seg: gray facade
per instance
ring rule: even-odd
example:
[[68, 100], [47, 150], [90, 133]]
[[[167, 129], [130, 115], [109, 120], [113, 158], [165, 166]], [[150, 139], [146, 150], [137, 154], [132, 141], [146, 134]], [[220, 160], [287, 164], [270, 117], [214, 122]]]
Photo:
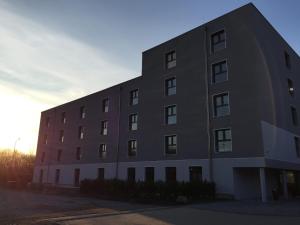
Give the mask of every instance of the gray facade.
[[[201, 167], [201, 179], [215, 181], [218, 193], [230, 195], [236, 198], [254, 198], [261, 197], [265, 202], [270, 196], [271, 190], [280, 185], [284, 194], [288, 195], [287, 182], [297, 183], [300, 167], [299, 148], [297, 144], [300, 128], [296, 117], [300, 110], [300, 95], [297, 90], [300, 85], [300, 58], [251, 3], [144, 52], [142, 63], [142, 76], [54, 108], [42, 112], [33, 182], [40, 182], [54, 184], [60, 186], [72, 186], [76, 183], [74, 179], [97, 178], [98, 168], [104, 168], [104, 179], [127, 179], [127, 168], [135, 168], [135, 180], [145, 180], [145, 167], [154, 167], [155, 180], [166, 180], [166, 167], [176, 167], [176, 178], [180, 181], [189, 181], [193, 167]], [[138, 89], [138, 104], [131, 105], [131, 93]], [[107, 120], [107, 135], [101, 134], [101, 126]], [[137, 121], [136, 130], [130, 130], [130, 119]], [[104, 112], [104, 99], [108, 99], [108, 112]], [[74, 169], [80, 169], [80, 174], [75, 178]], [[107, 151], [100, 157], [99, 148]], [[85, 118], [81, 118], [82, 107], [84, 107]], [[176, 135], [176, 143], [169, 138]], [[169, 79], [176, 79], [176, 94], [174, 86], [175, 81]], [[166, 147], [169, 139], [172, 146]]]

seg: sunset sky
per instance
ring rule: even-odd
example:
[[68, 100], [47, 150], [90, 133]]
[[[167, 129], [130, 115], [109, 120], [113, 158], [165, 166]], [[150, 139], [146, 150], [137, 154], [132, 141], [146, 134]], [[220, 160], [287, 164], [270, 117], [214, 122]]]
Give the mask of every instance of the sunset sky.
[[[164, 0], [128, 0], [110, 1], [92, 0], [42, 0], [0, 0], [0, 99], [1, 105], [0, 128], [0, 149], [7, 148], [13, 149], [15, 144], [18, 150], [28, 153], [35, 153], [39, 126], [40, 112], [47, 109], [140, 75], [141, 67], [141, 52], [202, 24], [249, 2], [242, 0]], [[299, 55], [300, 52], [300, 1], [294, 0], [259, 0], [253, 2], [256, 6]]]

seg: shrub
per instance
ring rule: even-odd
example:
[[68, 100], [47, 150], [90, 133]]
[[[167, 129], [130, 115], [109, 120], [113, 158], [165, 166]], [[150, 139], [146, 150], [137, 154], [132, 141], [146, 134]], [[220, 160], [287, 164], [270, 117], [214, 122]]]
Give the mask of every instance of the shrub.
[[176, 182], [168, 183], [160, 181], [156, 182], [144, 182], [140, 181], [136, 182], [131, 182], [120, 180], [115, 179], [111, 180], [96, 180], [86, 179], [81, 182], [80, 189], [81, 193], [101, 196], [111, 198], [120, 198], [146, 200], [171, 201], [175, 201], [178, 196], [186, 196], [189, 200], [212, 199], [215, 197], [215, 183], [205, 181], [201, 182]]

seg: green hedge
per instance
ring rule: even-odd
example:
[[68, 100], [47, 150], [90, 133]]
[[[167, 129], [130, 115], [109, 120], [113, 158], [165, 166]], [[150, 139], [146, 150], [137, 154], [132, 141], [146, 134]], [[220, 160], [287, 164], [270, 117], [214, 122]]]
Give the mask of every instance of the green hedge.
[[206, 181], [200, 182], [180, 182], [166, 183], [161, 181], [155, 182], [143, 182], [139, 181], [134, 183], [126, 181], [118, 180], [96, 180], [86, 179], [81, 182], [80, 189], [81, 193], [88, 194], [97, 195], [109, 198], [122, 198], [133, 199], [152, 200], [175, 201], [178, 196], [185, 196], [190, 200], [209, 199], [213, 199], [215, 196], [215, 184]]

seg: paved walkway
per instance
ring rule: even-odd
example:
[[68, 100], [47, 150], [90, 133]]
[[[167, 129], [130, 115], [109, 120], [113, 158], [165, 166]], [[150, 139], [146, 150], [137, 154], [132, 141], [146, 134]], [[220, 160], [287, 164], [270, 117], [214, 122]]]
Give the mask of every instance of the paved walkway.
[[265, 224], [269, 225], [276, 224], [300, 224], [300, 200], [275, 202], [264, 204], [257, 201], [228, 201], [196, 204], [183, 206], [173, 206], [165, 207], [113, 201], [108, 201], [91, 198], [64, 196], [35, 193], [23, 191], [16, 191], [0, 189], [0, 224], [13, 224], [17, 225], [24, 224], [58, 224], [65, 225], [82, 224], [86, 225], [93, 224], [125, 224], [131, 225], [138, 224], [142, 225], [157, 224], [192, 224], [202, 225], [209, 224], [227, 224], [241, 224], [246, 225]]

